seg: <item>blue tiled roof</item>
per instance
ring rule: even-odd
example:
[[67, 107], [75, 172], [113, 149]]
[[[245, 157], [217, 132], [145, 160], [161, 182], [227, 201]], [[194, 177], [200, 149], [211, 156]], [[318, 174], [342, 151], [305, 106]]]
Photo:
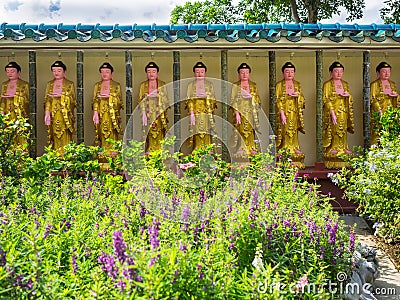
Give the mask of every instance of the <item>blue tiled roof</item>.
[[203, 40], [208, 42], [223, 41], [234, 42], [240, 40], [246, 40], [254, 44], [262, 40], [274, 43], [284, 38], [292, 42], [298, 42], [305, 37], [321, 40], [327, 38], [334, 42], [339, 43], [347, 36], [352, 42], [361, 43], [367, 38], [377, 42], [382, 42], [389, 38], [400, 43], [400, 24], [342, 24], [338, 23], [332, 24], [277, 23], [273, 24], [262, 23], [258, 24], [184, 24], [158, 25], [154, 23], [150, 25], [127, 25], [75, 24], [30, 24], [24, 23], [16, 24], [2, 23], [0, 27], [0, 41], [8, 39], [15, 41], [30, 39], [37, 42], [52, 39], [59, 42], [74, 40], [85, 42], [98, 39], [104, 42], [119, 39], [127, 42], [141, 39], [147, 42], [153, 42], [160, 39], [171, 44], [178, 40], [183, 40], [189, 43]]

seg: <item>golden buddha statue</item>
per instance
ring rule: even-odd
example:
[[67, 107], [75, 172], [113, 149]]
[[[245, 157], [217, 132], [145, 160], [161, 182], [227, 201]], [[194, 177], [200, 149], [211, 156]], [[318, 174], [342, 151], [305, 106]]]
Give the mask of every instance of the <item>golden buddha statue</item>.
[[231, 98], [230, 104], [234, 112], [234, 126], [236, 130], [233, 136], [232, 142], [230, 146], [234, 148], [237, 156], [246, 156], [250, 154], [254, 154], [260, 151], [258, 142], [256, 144], [256, 139], [255, 130], [259, 130], [258, 110], [260, 107], [261, 101], [259, 96], [257, 87], [255, 82], [250, 81], [250, 77], [251, 69], [249, 65], [245, 63], [243, 63], [237, 68], [239, 80], [232, 85]]
[[[28, 83], [20, 78], [21, 66], [17, 63], [13, 61], [8, 63], [5, 67], [6, 74], [8, 78], [8, 80], [2, 83], [1, 90], [1, 94], [0, 105], [3, 114], [10, 114], [10, 120], [14, 121], [21, 118], [29, 119], [29, 87]], [[15, 139], [15, 143], [21, 146], [25, 145], [27, 141], [25, 137], [17, 136]]]
[[194, 65], [193, 69], [195, 80], [189, 83], [187, 88], [186, 107], [190, 114], [190, 132], [191, 136], [190, 141], [193, 150], [207, 144], [211, 144], [213, 142], [211, 132], [215, 130], [215, 125], [213, 113], [217, 106], [215, 96], [213, 83], [207, 80], [206, 79], [206, 74], [207, 68], [204, 63], [198, 62]]
[[51, 65], [51, 69], [54, 79], [47, 83], [44, 101], [45, 111], [45, 116], [44, 121], [46, 126], [48, 126], [48, 143], [55, 149], [61, 149], [66, 145], [74, 141], [73, 136], [75, 129], [75, 117], [76, 97], [74, 83], [66, 78], [66, 65], [61, 61], [56, 61]]
[[290, 62], [286, 62], [282, 67], [283, 80], [277, 82], [276, 87], [276, 131], [277, 133], [276, 146], [278, 150], [285, 149], [289, 151], [292, 160], [292, 164], [300, 168], [305, 168], [304, 160], [305, 156], [303, 152], [300, 149], [298, 138], [298, 133], [299, 131], [305, 134], [304, 121], [305, 100], [299, 82], [294, 80], [295, 66]]
[[158, 79], [159, 66], [154, 62], [149, 62], [145, 67], [145, 71], [148, 79], [140, 84], [139, 97], [138, 102], [142, 111], [142, 123], [144, 136], [144, 140], [146, 140], [145, 152], [147, 153], [151, 151], [161, 149], [161, 141], [163, 141], [168, 128], [167, 110], [169, 105], [167, 92], [165, 86], [165, 82]]
[[[395, 83], [390, 79], [391, 71], [391, 66], [386, 62], [381, 62], [376, 66], [377, 79], [371, 83], [370, 88], [370, 93], [371, 113], [377, 112], [381, 115], [391, 106], [395, 108], [399, 107], [399, 95], [397, 92]], [[373, 122], [371, 122], [371, 144], [378, 144], [378, 132], [373, 128], [377, 125]]]
[[325, 82], [323, 86], [323, 152], [325, 167], [329, 169], [339, 169], [346, 166], [346, 163], [338, 156], [343, 155], [348, 155], [352, 153], [348, 148], [347, 137], [347, 132], [354, 133], [353, 99], [349, 91], [348, 83], [341, 79], [342, 78], [344, 67], [340, 62], [333, 62], [329, 68], [330, 75], [331, 79]]
[[101, 75], [101, 81], [95, 83], [92, 102], [93, 114], [93, 120], [96, 132], [96, 139], [95, 144], [106, 149], [106, 151], [112, 150], [113, 144], [106, 139], [118, 140], [121, 132], [121, 118], [120, 111], [123, 107], [121, 89], [120, 84], [112, 79], [113, 68], [111, 64], [106, 62], [99, 67], [99, 71]]

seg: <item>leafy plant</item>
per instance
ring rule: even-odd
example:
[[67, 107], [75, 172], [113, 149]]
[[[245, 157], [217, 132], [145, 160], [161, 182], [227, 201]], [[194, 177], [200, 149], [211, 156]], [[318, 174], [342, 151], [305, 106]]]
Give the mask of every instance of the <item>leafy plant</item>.
[[[25, 165], [25, 159], [29, 156], [28, 141], [31, 126], [26, 121], [26, 119], [11, 120], [9, 115], [0, 113], [0, 158], [1, 156], [0, 165], [0, 170], [1, 174], [18, 178]], [[25, 140], [25, 143], [21, 145], [19, 142]]]
[[359, 204], [358, 210], [363, 213], [373, 217], [380, 225], [379, 234], [385, 238], [388, 242], [400, 242], [400, 193], [398, 189], [400, 182], [400, 141], [399, 137], [400, 131], [400, 110], [395, 108], [389, 108], [379, 119], [380, 136], [379, 145], [374, 145], [365, 153], [361, 151], [354, 157], [350, 158], [351, 169], [343, 169], [333, 177], [334, 182], [344, 189], [346, 196]]
[[25, 177], [40, 181], [52, 175], [72, 176], [76, 177], [97, 175], [101, 173], [101, 163], [103, 156], [107, 162], [107, 156], [103, 154], [103, 149], [97, 146], [88, 146], [82, 143], [80, 144], [71, 143], [65, 146], [62, 153], [58, 150], [54, 150], [50, 147], [45, 147], [45, 153], [35, 159], [30, 159], [28, 164], [24, 170], [23, 173]]
[[[332, 295], [322, 287], [335, 280], [338, 272], [350, 270], [350, 259], [354, 244], [354, 233], [349, 231], [327, 204], [327, 198], [321, 198], [315, 187], [297, 177], [295, 171], [278, 164], [278, 168], [246, 177], [246, 188], [238, 195], [235, 186], [225, 185], [214, 198], [205, 198], [201, 191], [189, 193], [186, 189], [175, 189], [169, 195], [161, 185], [169, 182], [155, 180], [144, 189], [138, 175], [131, 181], [123, 182], [121, 176], [107, 175], [94, 179], [47, 177], [40, 183], [22, 179], [19, 186], [12, 185], [5, 179], [0, 190], [0, 296], [11, 299], [127, 299], [252, 299], [256, 297], [267, 299], [330, 299]], [[147, 205], [154, 194], [162, 195], [169, 204], [178, 203], [178, 199], [194, 202], [222, 201], [224, 196], [232, 201], [228, 206], [218, 206], [223, 212], [217, 216], [212, 214], [193, 222], [185, 222], [185, 216], [180, 214], [178, 219], [171, 219], [167, 210], [158, 215]], [[314, 293], [300, 290], [307, 282], [319, 287]]]

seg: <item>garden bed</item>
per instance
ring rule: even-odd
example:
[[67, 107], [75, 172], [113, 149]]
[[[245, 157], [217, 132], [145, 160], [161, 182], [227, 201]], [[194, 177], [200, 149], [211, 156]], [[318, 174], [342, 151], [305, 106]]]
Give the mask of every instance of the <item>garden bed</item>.
[[[65, 299], [87, 298], [110, 299], [161, 299], [256, 299], [331, 299], [332, 292], [322, 287], [336, 280], [339, 273], [346, 272], [349, 276], [351, 267], [351, 254], [354, 247], [354, 232], [338, 220], [338, 214], [332, 211], [327, 198], [320, 195], [315, 186], [296, 176], [295, 170], [283, 165], [273, 168], [261, 167], [257, 164], [249, 167], [249, 175], [236, 184], [224, 177], [220, 180], [209, 180], [207, 184], [198, 188], [186, 188], [171, 179], [172, 174], [157, 170], [150, 179], [137, 171], [131, 181], [124, 182], [122, 177], [105, 174], [94, 178], [40, 177], [40, 182], [22, 179], [18, 184], [4, 177], [1, 191], [0, 238], [0, 275], [1, 297], [20, 299], [38, 298]], [[303, 289], [313, 285], [317, 290]], [[206, 175], [191, 173], [189, 177]], [[222, 168], [216, 174], [226, 174]], [[208, 203], [212, 209], [206, 210]]]

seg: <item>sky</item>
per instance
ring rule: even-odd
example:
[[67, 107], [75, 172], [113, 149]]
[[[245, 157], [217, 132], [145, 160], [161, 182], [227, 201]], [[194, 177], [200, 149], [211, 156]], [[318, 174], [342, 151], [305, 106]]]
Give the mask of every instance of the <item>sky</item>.
[[[75, 24], [79, 23], [86, 24], [94, 24], [111, 25], [118, 24], [122, 25], [135, 24], [151, 24], [155, 23], [159, 25], [169, 24], [169, 16], [174, 7], [178, 5], [182, 5], [189, 0], [0, 0], [0, 24], [4, 23], [19, 24], [17, 23], [38, 24], [42, 23], [49, 24]], [[361, 19], [350, 22], [360, 24], [383, 23], [382, 19], [379, 16], [379, 9], [383, 7], [384, 0], [366, 0], [365, 16]], [[324, 23], [347, 23], [345, 19], [347, 15], [343, 14], [339, 16], [335, 15], [333, 19], [323, 20]]]

